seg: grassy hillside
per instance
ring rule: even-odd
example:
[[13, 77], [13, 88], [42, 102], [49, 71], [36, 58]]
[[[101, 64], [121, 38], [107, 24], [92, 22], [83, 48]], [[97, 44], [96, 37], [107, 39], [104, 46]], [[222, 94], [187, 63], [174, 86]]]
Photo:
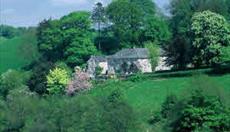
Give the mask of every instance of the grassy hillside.
[[[137, 82], [127, 81], [109, 81], [102, 84], [98, 84], [96, 88], [89, 92], [89, 94], [91, 94], [95, 96], [103, 96], [108, 95], [112, 91], [115, 89], [119, 88], [122, 92], [124, 95], [124, 97], [129, 104], [134, 108], [137, 113], [137, 117], [140, 121], [141, 127], [143, 129], [147, 129], [152, 131], [156, 131], [157, 127], [158, 126], [151, 126], [147, 123], [149, 119], [154, 113], [155, 112], [160, 110], [161, 106], [161, 105], [165, 100], [168, 95], [173, 94], [177, 95], [178, 97], [182, 97], [184, 93], [193, 87], [192, 80], [195, 78], [191, 76], [189, 77], [178, 77], [160, 78], [154, 77], [142, 80]], [[225, 94], [230, 98], [230, 74], [226, 75], [220, 76], [212, 76], [208, 77], [220, 90], [224, 90]], [[204, 82], [206, 81], [205, 79]]]
[[37, 58], [38, 54], [36, 44], [36, 38], [34, 33], [26, 33], [28, 34], [20, 35], [22, 36], [11, 38], [13, 39], [0, 38], [0, 73], [2, 73], [8, 70], [9, 69], [19, 69], [24, 66], [28, 64], [33, 60]]

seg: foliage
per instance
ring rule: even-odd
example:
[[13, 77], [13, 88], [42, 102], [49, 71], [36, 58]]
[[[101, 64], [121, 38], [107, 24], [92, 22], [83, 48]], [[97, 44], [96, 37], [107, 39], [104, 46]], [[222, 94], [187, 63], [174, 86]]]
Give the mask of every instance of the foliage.
[[60, 29], [59, 30], [60, 24], [57, 20], [53, 20], [49, 19], [50, 20], [43, 20], [43, 21], [39, 23], [39, 25], [37, 29], [37, 34], [38, 46], [39, 50], [43, 55], [45, 57], [49, 60], [55, 61], [59, 58], [63, 57], [63, 53], [60, 51], [64, 48], [62, 44], [62, 33]]
[[0, 80], [0, 97], [4, 97], [2, 98], [6, 99], [7, 95], [12, 91], [16, 89], [21, 89], [25, 87], [25, 82], [27, 81], [28, 77], [27, 73], [22, 72], [13, 70], [8, 70], [8, 71], [2, 74], [1, 73]]
[[159, 46], [155, 43], [147, 42], [149, 43], [145, 43], [145, 47], [149, 50], [149, 54], [151, 62], [152, 70], [154, 71], [156, 66], [158, 65], [158, 61], [160, 56], [160, 50]]
[[0, 37], [4, 37], [10, 39], [18, 35], [19, 33], [18, 29], [15, 28], [11, 26], [5, 25], [0, 25]]
[[[215, 131], [227, 131], [230, 129], [229, 122], [230, 122], [229, 117], [229, 106], [226, 102], [229, 96], [222, 91], [209, 77], [198, 75], [197, 74], [191, 82], [190, 86], [188, 90], [182, 93], [184, 96], [178, 99], [173, 96], [169, 96], [163, 104], [161, 112], [162, 118], [164, 118], [167, 120], [166, 125], [167, 126], [172, 128], [172, 131], [179, 131], [177, 132], [186, 131], [201, 131], [205, 129], [209, 129]], [[161, 119], [161, 121], [165, 121], [163, 120]]]
[[92, 42], [92, 41], [87, 34], [84, 35], [82, 34], [80, 35], [74, 39], [72, 43], [71, 42], [64, 53], [66, 58], [67, 65], [68, 63], [70, 67], [78, 66], [82, 65], [87, 62], [91, 55], [96, 54], [97, 54], [97, 52], [96, 48]]
[[46, 78], [47, 78], [47, 89], [50, 95], [51, 94], [63, 94], [65, 91], [65, 89], [70, 79], [68, 78], [70, 78], [67, 71], [65, 69], [59, 68], [56, 67], [55, 69], [51, 70], [50, 71]]
[[144, 73], [139, 72], [137, 73], [136, 73], [130, 76], [130, 78], [129, 76], [127, 80], [133, 82], [139, 82], [145, 79], [144, 75], [142, 74]]
[[225, 47], [221, 49], [221, 54], [222, 52], [221, 56], [221, 60], [224, 62], [230, 61], [230, 46], [226, 47]]
[[155, 3], [151, 0], [128, 0], [131, 2], [135, 4], [141, 11], [142, 13], [143, 11], [144, 19], [148, 19], [147, 18], [155, 16], [156, 12], [156, 7]]
[[200, 13], [195, 13], [193, 17], [192, 18], [192, 24], [191, 29], [194, 37], [193, 41], [194, 55], [193, 60], [195, 65], [198, 66], [205, 64], [209, 65], [210, 64], [216, 64], [221, 62], [220, 55], [221, 57], [221, 48], [223, 48], [223, 46], [227, 46], [230, 45], [230, 29], [229, 29], [227, 21], [222, 16], [215, 13], [213, 13], [209, 11], [205, 11]]
[[192, 100], [191, 101], [191, 102], [195, 102], [199, 101], [203, 103], [201, 103], [196, 105], [189, 105], [182, 111], [182, 115], [179, 120], [180, 121], [179, 124], [177, 124], [178, 127], [174, 129], [177, 131], [188, 131], [201, 130], [204, 128], [210, 128], [214, 130], [215, 131], [229, 131], [230, 129], [229, 122], [230, 124], [229, 115], [229, 110], [225, 110], [225, 109], [218, 100], [219, 99], [203, 99], [199, 100], [196, 99]]
[[169, 41], [171, 37], [171, 32], [170, 32], [168, 24], [167, 24], [165, 19], [163, 18], [161, 18], [157, 16], [151, 16], [153, 17], [148, 17], [145, 21], [144, 29], [142, 38], [144, 42], [145, 41], [158, 42], [162, 45], [163, 45]]
[[71, 81], [69, 83], [67, 87], [67, 90], [66, 91], [68, 95], [74, 95], [75, 93], [80, 91], [89, 89], [92, 86], [90, 82], [90, 77], [86, 72], [79, 70], [81, 69], [76, 69], [76, 70]]
[[170, 116], [170, 113], [173, 111], [171, 111], [178, 101], [177, 97], [174, 95], [170, 95], [168, 96], [167, 96], [165, 101], [162, 105], [161, 112], [160, 112], [163, 118], [166, 118]]
[[98, 36], [95, 40], [95, 43], [98, 44], [100, 40], [101, 49], [99, 50], [104, 54], [109, 54], [109, 55], [113, 54], [117, 51], [119, 50], [119, 42], [115, 35], [114, 34], [110, 27], [106, 27], [108, 28], [104, 28], [101, 32], [101, 37], [99, 38]]
[[107, 6], [106, 13], [108, 18], [111, 23], [113, 23], [112, 28], [113, 31], [115, 35], [118, 39], [121, 45], [120, 47], [131, 47], [140, 45], [139, 39], [140, 37], [140, 31], [142, 19], [141, 15], [143, 14], [136, 4], [132, 3], [127, 0], [116, 0], [118, 1], [114, 1]]
[[30, 90], [39, 94], [39, 95], [43, 95], [43, 94], [47, 93], [47, 88], [46, 90], [47, 83], [46, 76], [48, 75], [50, 68], [51, 70], [54, 66], [55, 65], [51, 62], [43, 59], [43, 58], [41, 59], [40, 59], [36, 61], [32, 64], [31, 65], [29, 68], [29, 69], [31, 68], [32, 75], [31, 76], [28, 82], [27, 81]]
[[166, 60], [166, 64], [169, 66], [173, 65], [174, 69], [185, 69], [189, 63], [190, 63], [192, 58], [191, 57], [191, 45], [186, 41], [185, 37], [180, 36], [182, 37], [176, 36], [172, 41], [167, 44], [163, 45], [164, 55], [167, 56]]
[[87, 12], [82, 12], [84, 11], [80, 12], [73, 12], [68, 15], [63, 17], [59, 20], [45, 20], [39, 24], [37, 36], [38, 36], [38, 44], [40, 51], [44, 54], [42, 55], [52, 62], [61, 61], [65, 61], [69, 66], [73, 67], [77, 65], [81, 65], [84, 64], [89, 57], [96, 52], [96, 48], [93, 43], [91, 28], [90, 14]]
[[185, 69], [186, 65], [192, 62], [192, 60], [191, 56], [193, 56], [190, 49], [191, 49], [192, 44], [190, 28], [191, 24], [191, 19], [194, 13], [197, 12], [201, 12], [207, 10], [209, 10], [213, 12], [218, 13], [222, 15], [227, 17], [228, 14], [226, 9], [228, 5], [226, 0], [172, 0], [170, 3], [170, 12], [172, 16], [170, 20], [170, 25], [172, 33], [172, 38], [171, 43], [168, 44], [170, 45], [165, 45], [166, 49], [167, 57], [168, 57], [167, 62], [170, 65], [176, 65], [175, 68], [181, 69]]
[[131, 129], [135, 128], [134, 124], [135, 120], [134, 118], [134, 113], [131, 107], [121, 98], [119, 93], [117, 92], [107, 97], [105, 96], [100, 98], [87, 95], [81, 95], [73, 97], [57, 96], [48, 96], [45, 98], [38, 98], [37, 96], [25, 95], [21, 94], [12, 96], [10, 99], [0, 104], [0, 113], [1, 131], [50, 131], [78, 131], [87, 132], [91, 131], [98, 132], [117, 131], [122, 132], [126, 132]]

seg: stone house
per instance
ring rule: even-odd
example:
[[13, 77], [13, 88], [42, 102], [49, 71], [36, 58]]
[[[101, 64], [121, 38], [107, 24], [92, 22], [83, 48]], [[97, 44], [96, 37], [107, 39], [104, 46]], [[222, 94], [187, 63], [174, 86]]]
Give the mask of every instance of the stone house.
[[99, 74], [104, 75], [112, 75], [117, 74], [128, 75], [134, 73], [140, 72], [144, 73], [148, 73], [152, 72], [152, 68], [149, 57], [149, 53], [148, 49], [144, 48], [135, 48], [131, 49], [123, 49], [113, 55], [107, 56], [91, 56], [87, 63], [87, 72], [93, 79], [97, 73], [98, 75], [98, 71], [96, 70], [100, 69]]

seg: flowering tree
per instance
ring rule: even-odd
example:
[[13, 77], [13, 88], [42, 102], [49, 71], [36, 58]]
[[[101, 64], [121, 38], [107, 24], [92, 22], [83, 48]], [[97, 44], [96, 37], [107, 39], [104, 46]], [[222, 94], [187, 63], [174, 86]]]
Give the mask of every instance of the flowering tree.
[[68, 95], [72, 95], [76, 92], [83, 91], [81, 90], [86, 90], [90, 88], [92, 86], [90, 82], [90, 77], [88, 73], [87, 75], [87, 73], [83, 71], [78, 68], [76, 68], [74, 75], [71, 81], [70, 82], [67, 87], [66, 92]]
[[192, 18], [192, 24], [191, 29], [194, 37], [193, 41], [194, 55], [193, 59], [196, 66], [199, 66], [203, 64], [216, 64], [221, 62], [221, 48], [227, 48], [225, 47], [230, 45], [230, 32], [228, 23], [226, 19], [222, 16], [218, 14], [214, 13], [210, 11], [205, 11], [203, 12], [195, 13], [193, 17]]

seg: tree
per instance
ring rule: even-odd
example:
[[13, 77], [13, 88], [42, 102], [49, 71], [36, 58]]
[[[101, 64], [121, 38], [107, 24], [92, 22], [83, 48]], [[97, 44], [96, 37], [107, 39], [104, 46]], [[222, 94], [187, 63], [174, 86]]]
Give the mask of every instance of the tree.
[[156, 6], [154, 2], [155, 1], [149, 0], [129, 0], [130, 2], [136, 4], [141, 11], [142, 13], [143, 11], [144, 19], [155, 16], [156, 12]]
[[69, 66], [73, 67], [78, 65], [79, 66], [83, 65], [89, 59], [91, 55], [94, 55], [98, 53], [97, 50], [92, 41], [89, 34], [79, 34], [79, 36], [74, 39], [70, 45], [66, 47], [65, 55], [67, 64], [69, 64]]
[[18, 35], [19, 35], [19, 33], [18, 29], [11, 26], [5, 25], [0, 25], [0, 37], [4, 37], [10, 39]]
[[51, 94], [63, 94], [65, 91], [65, 89], [70, 79], [70, 78], [67, 71], [64, 69], [58, 68], [54, 68], [56, 69], [50, 70], [50, 71], [46, 78], [47, 78], [47, 89], [50, 95]]
[[93, 20], [96, 25], [97, 23], [97, 28], [99, 36], [98, 36], [99, 38], [98, 45], [99, 51], [101, 48], [101, 44], [100, 40], [101, 36], [101, 28], [102, 24], [106, 21], [106, 17], [105, 8], [104, 8], [102, 3], [100, 2], [98, 2], [94, 8], [92, 14], [92, 20]]
[[75, 93], [80, 91], [89, 89], [91, 86], [90, 80], [90, 76], [86, 73], [82, 71], [80, 70], [82, 69], [76, 68], [75, 72], [72, 79], [69, 83], [67, 87], [67, 90], [66, 91], [68, 95], [74, 95]]
[[38, 93], [40, 95], [46, 94], [47, 92], [47, 87], [46, 89], [47, 83], [46, 76], [48, 75], [50, 68], [51, 70], [54, 66], [54, 64], [52, 62], [48, 61], [43, 58], [41, 59], [40, 57], [40, 59], [36, 61], [32, 64], [31, 65], [30, 67], [33, 67], [31, 68], [32, 74], [30, 78], [27, 83], [28, 83], [29, 89], [34, 92]]
[[[171, 43], [168, 44], [170, 45], [165, 45], [166, 49], [168, 60], [167, 58], [167, 63], [169, 63], [169, 65], [176, 65], [176, 68], [184, 68], [187, 64], [192, 63], [190, 56], [192, 56], [191, 49], [192, 44], [190, 28], [191, 23], [191, 19], [193, 15], [195, 12], [199, 12], [207, 10], [218, 13], [225, 16], [229, 14], [228, 12], [227, 14], [226, 6], [229, 4], [226, 4], [227, 0], [172, 0], [170, 4], [170, 12], [172, 16], [170, 19], [170, 25], [172, 33], [172, 38]], [[182, 50], [177, 50], [178, 48]], [[173, 52], [176, 51], [175, 53]]]
[[188, 88], [186, 88], [184, 92], [182, 92], [183, 96], [179, 96], [177, 97], [173, 95], [168, 96], [165, 101], [162, 105], [160, 119], [161, 123], [164, 123], [163, 127], [169, 127], [165, 129], [169, 131], [179, 132], [208, 131], [215, 131], [222, 132], [230, 130], [229, 119], [230, 112], [229, 105], [229, 100], [228, 102], [229, 95], [222, 91], [223, 88], [218, 85], [214, 80], [207, 76], [201, 75], [195, 75], [191, 80]]
[[167, 43], [162, 46], [164, 51], [163, 55], [164, 54], [167, 58], [166, 59], [166, 65], [171, 66], [176, 69], [185, 69], [189, 63], [190, 63], [192, 59], [191, 52], [191, 47], [190, 42], [186, 42], [189, 41], [185, 37], [181, 36], [178, 36], [171, 40], [171, 42]]
[[43, 57], [50, 61], [54, 62], [62, 58], [63, 58], [63, 54], [62, 49], [63, 51], [64, 46], [62, 42], [63, 41], [62, 32], [60, 29], [60, 23], [58, 20], [54, 20], [48, 19], [49, 20], [45, 20], [40, 23], [37, 29], [37, 38], [39, 51], [43, 54]]
[[195, 66], [199, 66], [204, 64], [208, 65], [212, 64], [216, 64], [221, 62], [221, 49], [222, 47], [230, 45], [230, 30], [228, 26], [228, 24], [224, 17], [218, 14], [209, 11], [205, 11], [200, 13], [195, 13], [193, 17], [192, 18], [192, 24], [191, 28], [193, 35], [193, 49], [194, 55], [193, 59]]
[[225, 47], [221, 49], [221, 54], [222, 52], [221, 57], [221, 61], [226, 62], [230, 62], [230, 46], [226, 47]]
[[109, 4], [106, 10], [106, 13], [109, 20], [112, 24], [112, 30], [117, 38], [121, 47], [128, 47], [141, 46], [140, 38], [141, 30], [142, 18], [142, 14], [143, 12], [139, 9], [137, 5], [127, 0], [116, 0]]
[[164, 45], [169, 41], [171, 37], [171, 33], [169, 29], [169, 27], [167, 23], [163, 18], [156, 16], [152, 16], [147, 18], [146, 18], [143, 28], [144, 28], [143, 31], [142, 41], [146, 41], [157, 42], [161, 44], [159, 45]]
[[145, 43], [145, 47], [149, 50], [149, 54], [151, 62], [152, 70], [154, 71], [156, 66], [157, 66], [160, 55], [160, 50], [159, 46], [155, 43], [147, 42], [149, 43]]
[[[43, 55], [44, 58], [47, 58], [48, 61], [56, 62], [59, 61], [66, 61], [69, 66], [73, 67], [77, 65], [81, 65], [86, 62], [87, 58], [91, 55], [95, 54], [96, 49], [94, 45], [93, 44], [93, 35], [91, 29], [91, 24], [90, 15], [88, 12], [80, 11], [78, 12], [73, 12], [67, 15], [62, 17], [60, 20], [46, 20], [40, 23], [38, 30], [37, 37], [38, 35], [38, 46]], [[74, 60], [79, 57], [80, 61], [76, 60]], [[78, 56], [78, 52], [81, 55], [83, 56]], [[83, 54], [86, 53], [86, 55]]]
[[7, 72], [3, 73], [0, 77], [0, 97], [3, 97], [5, 100], [7, 96], [11, 91], [18, 89], [21, 89], [26, 87], [25, 83], [28, 78], [27, 79], [28, 75], [25, 73], [13, 70], [8, 70]]

